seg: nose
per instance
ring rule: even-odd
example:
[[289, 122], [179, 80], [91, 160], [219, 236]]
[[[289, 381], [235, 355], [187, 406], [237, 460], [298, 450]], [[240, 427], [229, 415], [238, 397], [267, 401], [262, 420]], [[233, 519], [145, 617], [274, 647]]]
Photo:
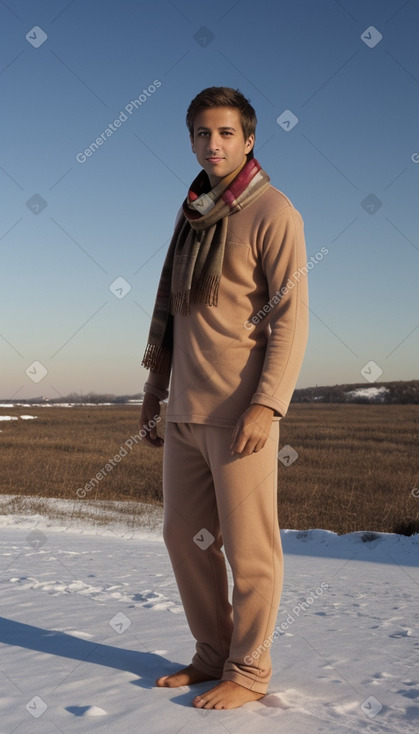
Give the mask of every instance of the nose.
[[210, 153], [214, 153], [219, 151], [220, 143], [218, 135], [214, 132], [208, 139], [208, 152]]

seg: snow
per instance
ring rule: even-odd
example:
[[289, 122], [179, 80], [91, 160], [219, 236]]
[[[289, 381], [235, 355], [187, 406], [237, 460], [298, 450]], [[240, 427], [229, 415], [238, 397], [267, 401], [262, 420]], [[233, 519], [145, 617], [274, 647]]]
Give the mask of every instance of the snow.
[[0, 416], [0, 421], [5, 421], [18, 420], [18, 418], [25, 420], [34, 419], [38, 417], [39, 416], [27, 415], [14, 416], [10, 416], [4, 415], [6, 416]]
[[374, 399], [380, 398], [384, 399], [385, 394], [389, 392], [388, 388], [384, 386], [379, 387], [375, 386], [368, 387], [362, 388], [357, 388], [352, 390], [345, 393], [352, 398], [358, 398], [358, 397], [371, 399], [376, 400]]
[[[92, 503], [48, 500], [42, 515], [30, 501], [19, 514], [0, 515], [0, 588], [2, 611], [0, 630], [2, 693], [0, 700], [0, 733], [121, 732], [226, 734], [278, 733], [309, 734], [376, 732], [408, 734], [418, 730], [419, 575], [418, 570], [419, 536], [359, 532], [340, 536], [326, 530], [282, 531], [285, 560], [285, 581], [272, 652], [274, 673], [268, 693], [262, 700], [231, 711], [194, 710], [191, 698], [215, 684], [201, 684], [191, 688], [161, 689], [154, 686], [154, 678], [189, 663], [194, 648], [161, 534], [161, 509], [152, 507], [135, 526], [124, 520], [120, 502], [115, 505], [113, 521], [111, 503], [101, 504], [107, 511], [107, 524], [100, 523]], [[84, 517], [71, 516], [70, 507], [88, 508]], [[3, 513], [10, 506], [11, 497], [4, 499]], [[60, 519], [50, 517], [53, 507]]]
[[82, 407], [111, 406], [124, 407], [127, 405], [137, 406], [142, 404], [143, 400], [142, 399], [130, 399], [126, 402], [122, 403], [104, 402], [83, 402], [71, 403], [67, 402], [51, 403], [46, 402], [36, 403], [0, 403], [0, 408], [30, 407], [46, 408], [57, 407], [61, 408]]

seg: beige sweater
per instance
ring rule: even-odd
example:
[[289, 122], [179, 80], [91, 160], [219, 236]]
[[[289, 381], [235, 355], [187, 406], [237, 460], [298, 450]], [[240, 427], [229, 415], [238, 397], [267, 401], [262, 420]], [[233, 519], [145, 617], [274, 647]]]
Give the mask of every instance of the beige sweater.
[[[233, 427], [241, 414], [254, 402], [273, 408], [277, 419], [286, 414], [302, 363], [308, 335], [308, 298], [306, 258], [302, 217], [284, 194], [271, 186], [252, 205], [229, 216], [227, 239], [217, 308], [192, 303], [190, 316], [174, 316], [174, 349], [166, 420]], [[144, 391], [153, 391], [153, 385], [162, 390], [168, 389], [169, 376], [150, 373]]]

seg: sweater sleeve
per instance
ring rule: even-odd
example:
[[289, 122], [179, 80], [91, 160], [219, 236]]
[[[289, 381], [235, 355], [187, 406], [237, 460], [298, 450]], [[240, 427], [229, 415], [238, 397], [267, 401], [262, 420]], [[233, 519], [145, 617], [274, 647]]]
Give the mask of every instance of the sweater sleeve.
[[252, 404], [261, 404], [271, 408], [282, 417], [286, 415], [301, 367], [308, 337], [308, 292], [306, 256], [303, 221], [299, 212], [290, 205], [282, 209], [267, 227], [260, 244], [262, 268], [268, 285], [269, 299], [264, 308], [270, 331], [262, 370], [256, 390], [251, 399]]

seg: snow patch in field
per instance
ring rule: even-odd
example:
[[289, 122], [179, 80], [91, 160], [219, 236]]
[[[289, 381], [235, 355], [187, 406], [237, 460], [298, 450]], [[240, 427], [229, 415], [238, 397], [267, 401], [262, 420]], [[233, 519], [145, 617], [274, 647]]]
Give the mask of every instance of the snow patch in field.
[[[9, 416], [5, 415], [7, 416], [0, 416], [0, 421], [5, 421], [18, 420], [19, 418], [22, 420], [26, 420], [35, 419], [39, 416], [27, 415], [13, 416]], [[10, 406], [8, 407], [12, 407], [14, 406]]]
[[383, 398], [389, 391], [388, 387], [382, 386], [379, 387], [375, 386], [368, 387], [362, 388], [357, 388], [353, 390], [346, 392], [346, 395], [352, 398], [357, 398], [358, 397], [377, 400], [375, 399], [379, 398]]

